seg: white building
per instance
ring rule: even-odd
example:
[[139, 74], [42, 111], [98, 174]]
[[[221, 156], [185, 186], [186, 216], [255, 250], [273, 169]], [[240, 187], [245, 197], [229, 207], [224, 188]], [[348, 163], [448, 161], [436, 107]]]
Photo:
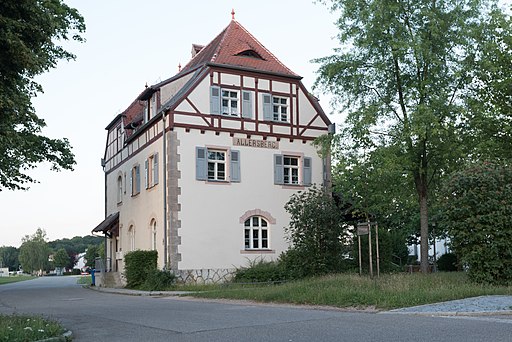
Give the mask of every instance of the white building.
[[225, 29], [206, 46], [192, 45], [192, 59], [175, 76], [145, 89], [124, 112], [116, 116], [106, 128], [108, 132], [103, 164], [106, 182], [106, 219], [92, 231], [106, 234], [107, 256], [111, 261], [110, 267], [115, 272], [122, 272], [124, 253], [138, 249], [158, 251], [159, 267], [166, 267], [186, 281], [220, 281], [236, 267], [246, 265], [255, 258], [275, 259], [288, 248], [283, 228], [289, 224], [289, 216], [283, 207], [291, 195], [312, 185], [327, 186], [330, 181], [330, 159], [320, 157], [312, 143], [315, 138], [329, 132], [333, 127], [317, 101], [301, 83], [301, 77], [290, 70], [238, 23], [233, 19]]

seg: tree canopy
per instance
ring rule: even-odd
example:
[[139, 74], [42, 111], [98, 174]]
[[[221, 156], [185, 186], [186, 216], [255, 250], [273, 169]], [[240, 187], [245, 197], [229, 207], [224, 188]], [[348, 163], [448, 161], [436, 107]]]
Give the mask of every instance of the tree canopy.
[[52, 139], [41, 134], [41, 130], [46, 125], [44, 120], [36, 115], [30, 99], [42, 91], [42, 87], [34, 81], [34, 77], [55, 67], [59, 60], [73, 60], [75, 56], [56, 43], [66, 40], [84, 41], [80, 34], [85, 31], [84, 20], [76, 9], [71, 8], [59, 0], [21, 0], [17, 1], [0, 1], [0, 189], [25, 189], [27, 183], [36, 181], [25, 172], [44, 160], [52, 164], [52, 170], [71, 169], [75, 163], [68, 139]]
[[30, 273], [37, 272], [41, 272], [47, 270], [49, 266], [49, 261], [50, 249], [47, 242], [46, 232], [39, 227], [34, 234], [30, 236], [27, 235], [22, 238], [22, 244], [19, 249], [19, 260], [24, 272]]
[[8, 267], [10, 271], [18, 271], [19, 266], [19, 262], [18, 258], [19, 254], [19, 250], [15, 247], [9, 246], [3, 246], [1, 247], [0, 248], [0, 267]]
[[[497, 9], [495, 0], [465, 0], [456, 2], [444, 0], [393, 1], [387, 0], [335, 0], [326, 2], [340, 15], [337, 23], [340, 47], [335, 50], [336, 54], [315, 60], [320, 64], [316, 86], [335, 95], [333, 102], [347, 116], [341, 131], [340, 160], [347, 160], [340, 171], [342, 181], [348, 182], [350, 173], [357, 172], [366, 176], [352, 185], [358, 189], [354, 193], [365, 194], [366, 198], [354, 196], [350, 199], [363, 210], [384, 201], [395, 207], [409, 202], [412, 195], [416, 197], [421, 239], [421, 270], [426, 273], [428, 266], [428, 216], [429, 200], [435, 199], [437, 190], [443, 177], [460, 166], [470, 147], [463, 148], [463, 138], [469, 130], [461, 124], [465, 120], [479, 79], [496, 65], [482, 50], [493, 38], [488, 32], [503, 37], [510, 31], [496, 28], [497, 23], [510, 23], [506, 16]], [[472, 114], [481, 118], [484, 112], [475, 110]], [[373, 178], [375, 188], [367, 186]], [[511, 61], [509, 53], [502, 61]], [[501, 16], [502, 20], [492, 21]]]

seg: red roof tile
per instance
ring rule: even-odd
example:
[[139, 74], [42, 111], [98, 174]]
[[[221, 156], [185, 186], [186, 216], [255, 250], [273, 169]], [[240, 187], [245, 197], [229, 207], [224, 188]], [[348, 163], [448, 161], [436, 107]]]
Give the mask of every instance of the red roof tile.
[[[256, 71], [263, 71], [295, 77], [300, 77], [288, 68], [282, 63], [240, 24], [236, 21], [232, 20], [229, 25], [194, 57], [182, 68], [181, 72], [186, 72], [199, 66], [209, 63], [253, 69]], [[239, 55], [245, 53], [245, 55]]]

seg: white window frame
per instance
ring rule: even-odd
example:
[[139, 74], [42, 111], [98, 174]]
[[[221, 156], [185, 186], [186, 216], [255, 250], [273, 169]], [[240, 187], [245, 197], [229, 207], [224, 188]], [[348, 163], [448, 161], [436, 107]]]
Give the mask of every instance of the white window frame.
[[[240, 117], [240, 92], [237, 90], [222, 88], [220, 90], [220, 99], [221, 103], [220, 108], [222, 115]], [[232, 105], [236, 102], [235, 106]], [[224, 104], [227, 103], [226, 107]]]
[[[228, 151], [220, 149], [212, 149], [208, 148], [206, 152], [207, 160], [207, 181], [227, 181], [228, 177], [227, 160]], [[216, 159], [219, 155], [223, 155], [223, 159]], [[211, 154], [216, 158], [210, 158]], [[218, 170], [222, 168], [224, 170]], [[211, 176], [211, 171], [213, 173]], [[223, 176], [220, 175], [223, 173]]]
[[131, 225], [128, 230], [129, 237], [130, 251], [134, 251], [135, 249], [135, 229], [134, 225]]
[[121, 174], [119, 174], [117, 180], [117, 202], [118, 204], [122, 203], [123, 195], [123, 178]]
[[138, 164], [132, 167], [130, 175], [131, 191], [131, 196], [135, 196], [139, 194], [140, 192], [140, 165]]
[[[283, 183], [286, 185], [298, 185], [302, 183], [301, 174], [301, 157], [299, 156], [287, 155], [283, 155]], [[292, 162], [295, 161], [295, 163]]]
[[270, 225], [268, 221], [263, 217], [259, 216], [252, 216], [244, 221], [244, 230], [243, 234], [244, 240], [244, 246], [245, 250], [270, 250]]
[[147, 158], [145, 166], [145, 183], [146, 189], [152, 188], [153, 187], [158, 184], [159, 180], [158, 169], [158, 153], [153, 154]]
[[151, 246], [152, 250], [157, 250], [157, 223], [155, 219], [153, 219], [150, 224], [151, 234]]
[[[288, 102], [289, 98], [288, 97], [276, 96], [272, 96], [272, 115], [273, 121], [284, 122], [288, 122], [289, 114], [289, 107]], [[284, 109], [285, 113], [282, 113]]]

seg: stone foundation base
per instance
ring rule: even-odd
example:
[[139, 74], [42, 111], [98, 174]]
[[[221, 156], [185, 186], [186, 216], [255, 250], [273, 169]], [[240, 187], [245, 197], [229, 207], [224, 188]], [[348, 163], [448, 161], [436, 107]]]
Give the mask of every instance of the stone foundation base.
[[175, 274], [177, 281], [182, 283], [201, 284], [219, 284], [229, 282], [233, 277], [236, 269], [204, 269], [182, 270], [178, 270]]

